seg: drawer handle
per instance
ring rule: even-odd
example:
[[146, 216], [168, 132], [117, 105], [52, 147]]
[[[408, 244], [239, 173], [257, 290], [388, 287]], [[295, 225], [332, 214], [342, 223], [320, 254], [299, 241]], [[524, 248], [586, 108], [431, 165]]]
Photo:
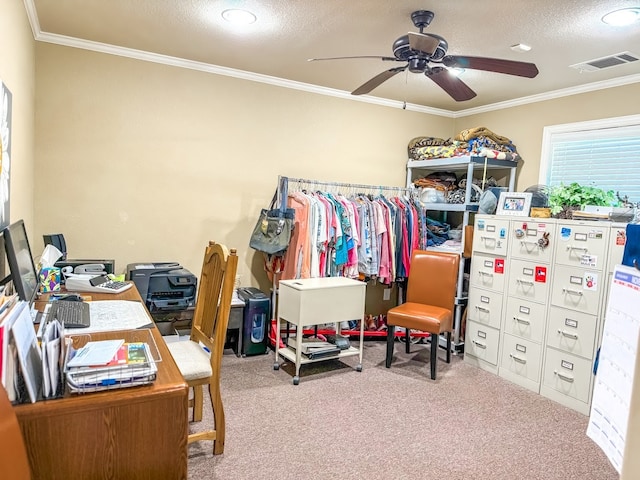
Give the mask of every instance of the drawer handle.
[[530, 325], [530, 321], [529, 321], [525, 319], [520, 318], [516, 316], [513, 317], [513, 319], [517, 322], [526, 325]]
[[515, 361], [522, 364], [526, 364], [527, 360], [516, 355], [510, 353], [510, 357]]
[[562, 289], [563, 293], [573, 294], [574, 295], [583, 296], [583, 293], [584, 292], [571, 289], [564, 288]]
[[565, 331], [561, 329], [558, 329], [558, 333], [559, 333], [565, 337], [575, 340], [579, 339], [577, 334], [573, 334], [569, 332]]
[[487, 276], [493, 277], [493, 273], [486, 272], [482, 271], [479, 271], [479, 275], [484, 276], [482, 275]]
[[554, 374], [558, 376], [561, 380], [568, 381], [566, 382], [573, 383], [575, 378], [567, 376], [561, 373], [556, 370], [554, 370]]
[[527, 246], [539, 247], [540, 246], [538, 243], [538, 242], [522, 240], [520, 243], [521, 243], [521, 245], [526, 247]]
[[566, 249], [570, 251], [575, 250], [579, 251], [588, 252], [588, 248], [580, 247], [569, 246], [571, 245], [567, 246]]
[[480, 239], [486, 242], [487, 241], [491, 241], [495, 242], [496, 240], [496, 239], [492, 237], [482, 236], [481, 235]]
[[534, 282], [526, 280], [518, 279], [517, 278], [517, 283], [532, 286], [534, 286]]
[[489, 309], [479, 306], [475, 305], [476, 310], [487, 313], [491, 312], [490, 311]]
[[485, 349], [487, 348], [486, 344], [484, 344], [475, 340], [472, 340], [473, 343], [480, 348]]

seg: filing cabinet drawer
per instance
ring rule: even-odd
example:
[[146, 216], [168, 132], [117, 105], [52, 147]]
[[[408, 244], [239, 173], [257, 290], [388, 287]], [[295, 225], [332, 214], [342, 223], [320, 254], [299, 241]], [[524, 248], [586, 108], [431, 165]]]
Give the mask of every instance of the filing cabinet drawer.
[[626, 224], [616, 224], [618, 223], [612, 225], [609, 240], [609, 256], [607, 270], [609, 272], [613, 272], [615, 265], [621, 264], [623, 256], [626, 239]]
[[514, 260], [510, 261], [510, 273], [508, 290], [509, 296], [514, 296], [545, 304], [548, 296], [550, 278], [548, 278], [549, 266], [522, 260]]
[[595, 315], [598, 313], [599, 302], [601, 291], [605, 285], [605, 278], [603, 272], [579, 268], [569, 267], [562, 265], [554, 266], [551, 300], [552, 305], [562, 307]]
[[472, 321], [468, 321], [465, 338], [465, 355], [469, 354], [477, 358], [485, 361], [493, 365], [497, 365], [499, 344], [499, 331], [493, 328], [477, 324]]
[[522, 338], [531, 340], [542, 343], [544, 336], [544, 330], [546, 322], [546, 305], [523, 300], [510, 296], [507, 300], [505, 318], [503, 328], [505, 332]]
[[484, 216], [482, 217], [476, 216], [474, 229], [473, 246], [473, 251], [501, 255], [507, 255], [509, 231], [509, 220], [503, 219], [498, 219], [492, 216]]
[[539, 382], [540, 375], [542, 346], [539, 344], [513, 336], [505, 334], [503, 340], [500, 368], [518, 376], [526, 378], [534, 382]]
[[591, 377], [592, 375], [591, 370], [592, 366], [591, 361], [548, 347], [546, 350], [546, 355], [543, 373], [543, 385], [544, 385], [567, 396], [577, 399], [585, 403], [589, 403], [589, 396]]
[[546, 263], [550, 262], [553, 250], [553, 246], [557, 239], [555, 236], [555, 226], [552, 219], [548, 222], [533, 222], [528, 219], [511, 221], [510, 244], [510, 255], [514, 258], [529, 259], [535, 261]]
[[492, 326], [499, 329], [501, 325], [503, 294], [477, 288], [470, 288], [467, 309], [467, 318], [480, 324]]
[[500, 293], [504, 292], [505, 277], [507, 273], [507, 269], [506, 262], [504, 257], [499, 257], [483, 254], [473, 253], [470, 277], [470, 285], [477, 286], [495, 291]]
[[573, 311], [551, 306], [549, 312], [549, 317], [547, 335], [547, 345], [555, 347], [561, 350], [581, 356], [589, 360], [593, 358], [594, 345], [596, 333], [596, 329], [597, 317], [589, 314]]
[[557, 226], [556, 241], [555, 239], [556, 253], [555, 262], [559, 264], [578, 266], [598, 270], [603, 270], [606, 266], [605, 262], [608, 244], [608, 240], [610, 227], [593, 223], [589, 224], [584, 224], [581, 222], [576, 222], [569, 224], [560, 222]]

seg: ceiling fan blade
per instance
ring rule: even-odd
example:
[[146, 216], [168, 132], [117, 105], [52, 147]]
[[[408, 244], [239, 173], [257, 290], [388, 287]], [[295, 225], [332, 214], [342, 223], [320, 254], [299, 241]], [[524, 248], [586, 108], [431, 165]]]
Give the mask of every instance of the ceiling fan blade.
[[317, 61], [333, 60], [352, 59], [360, 59], [364, 58], [371, 59], [380, 59], [384, 61], [399, 61], [396, 57], [378, 56], [345, 56], [343, 57], [338, 57], [316, 58], [311, 58], [307, 59], [308, 62]]
[[424, 74], [439, 86], [456, 101], [464, 101], [469, 100], [475, 97], [476, 93], [461, 80], [456, 76], [452, 74], [446, 69], [442, 67], [434, 67], [424, 73]]
[[539, 72], [535, 64], [531, 63], [501, 59], [481, 57], [460, 56], [448, 55], [443, 58], [444, 65], [451, 67], [463, 68], [487, 71], [525, 77], [530, 78], [534, 78]]
[[376, 88], [384, 82], [397, 74], [407, 69], [408, 65], [404, 65], [406, 66], [393, 68], [385, 71], [377, 75], [359, 87], [350, 94], [354, 95], [359, 95], [366, 94]]
[[413, 50], [423, 52], [429, 55], [434, 53], [439, 44], [439, 40], [429, 35], [420, 33], [413, 32], [409, 32], [408, 36], [410, 47]]

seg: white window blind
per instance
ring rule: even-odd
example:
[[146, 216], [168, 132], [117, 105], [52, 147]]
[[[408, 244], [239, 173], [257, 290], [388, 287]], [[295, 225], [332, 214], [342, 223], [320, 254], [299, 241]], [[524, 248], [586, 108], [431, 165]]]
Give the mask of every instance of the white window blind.
[[551, 131], [545, 133], [543, 161], [541, 168], [541, 183], [549, 185], [567, 184], [575, 181], [583, 185], [590, 185], [620, 193], [621, 197], [628, 196], [631, 202], [640, 202], [640, 118], [632, 117], [622, 117], [621, 124], [630, 122], [635, 124], [618, 126], [612, 125], [614, 119], [607, 120], [603, 126], [598, 126], [596, 122], [588, 122], [566, 126], [549, 127]]

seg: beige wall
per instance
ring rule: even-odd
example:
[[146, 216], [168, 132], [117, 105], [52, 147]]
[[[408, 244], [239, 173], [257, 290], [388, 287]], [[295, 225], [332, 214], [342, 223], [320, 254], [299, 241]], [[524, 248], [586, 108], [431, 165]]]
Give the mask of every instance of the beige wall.
[[482, 125], [512, 139], [525, 160], [519, 173], [518, 189], [537, 183], [543, 126], [638, 113], [630, 98], [638, 98], [640, 83], [454, 119], [341, 99], [200, 72], [38, 42], [36, 49], [37, 79], [36, 102], [36, 176], [34, 254], [40, 253], [42, 233], [64, 232], [71, 257], [115, 258], [119, 272], [130, 262], [178, 261], [198, 275], [204, 243], [211, 238], [238, 249], [240, 257], [239, 273], [242, 283], [266, 285], [260, 259], [248, 246], [249, 235], [260, 207], [267, 207], [279, 174], [329, 181], [402, 186], [405, 181], [406, 143], [415, 136], [424, 135], [448, 137], [463, 129]]
[[640, 82], [630, 85], [560, 98], [456, 119], [454, 128], [457, 133], [464, 129], [479, 126], [485, 126], [496, 133], [509, 137], [516, 146], [524, 161], [518, 175], [517, 190], [523, 190], [540, 182], [538, 178], [541, 155], [543, 128], [546, 126], [629, 115], [640, 113], [640, 107], [638, 101], [640, 97]]
[[0, 0], [0, 44], [2, 48], [2, 57], [0, 61], [0, 79], [12, 94], [12, 118], [10, 184], [10, 221], [24, 219], [29, 235], [34, 235], [34, 182], [34, 104], [35, 82], [35, 60], [34, 51], [35, 45], [22, 0]]
[[278, 174], [329, 181], [404, 186], [406, 151], [408, 140], [419, 135], [449, 136], [453, 129], [453, 119], [346, 100], [199, 72], [38, 42], [36, 50], [37, 75], [36, 118], [36, 238], [40, 247], [42, 233], [64, 232], [70, 256], [115, 258], [119, 272], [130, 262], [178, 261], [198, 275], [205, 243], [209, 238], [237, 248], [240, 256], [239, 272], [243, 284], [266, 281], [259, 258], [248, 246], [249, 236], [260, 208], [266, 207], [276, 186]]

